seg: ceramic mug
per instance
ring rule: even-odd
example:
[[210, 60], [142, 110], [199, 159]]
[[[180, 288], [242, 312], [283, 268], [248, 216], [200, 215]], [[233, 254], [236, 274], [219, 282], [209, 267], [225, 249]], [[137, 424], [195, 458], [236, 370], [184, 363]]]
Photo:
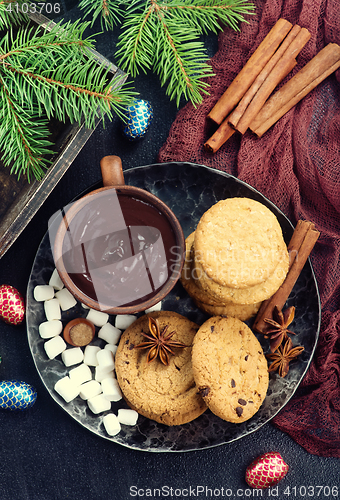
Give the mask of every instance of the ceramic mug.
[[91, 308], [114, 314], [136, 313], [152, 307], [166, 296], [178, 281], [183, 266], [185, 253], [185, 240], [179, 221], [167, 205], [154, 195], [143, 189], [125, 184], [121, 160], [116, 156], [106, 156], [100, 161], [103, 183], [103, 187], [90, 192], [61, 211], [50, 226], [49, 231], [55, 265], [62, 281], [76, 299]]

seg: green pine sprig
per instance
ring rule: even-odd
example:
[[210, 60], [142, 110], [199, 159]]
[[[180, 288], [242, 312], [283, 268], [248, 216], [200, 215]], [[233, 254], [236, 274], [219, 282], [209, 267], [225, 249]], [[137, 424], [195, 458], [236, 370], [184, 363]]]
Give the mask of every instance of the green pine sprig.
[[10, 28], [0, 41], [0, 147], [3, 162], [18, 178], [25, 173], [29, 181], [33, 176], [40, 181], [49, 162], [47, 156], [53, 153], [49, 139], [48, 122], [52, 117], [64, 122], [68, 120], [72, 123], [84, 124], [87, 128], [94, 128], [96, 119], [105, 115], [112, 119], [114, 113], [124, 118], [124, 111], [136, 94], [129, 85], [122, 85], [118, 77], [108, 83], [112, 77], [104, 67], [98, 64], [93, 55], [94, 41], [92, 37], [84, 38], [84, 31], [90, 23], [73, 22], [57, 24], [49, 30], [21, 27], [16, 33]]
[[93, 20], [91, 24], [92, 26], [97, 18], [100, 18], [102, 29], [112, 29], [114, 25], [118, 24], [123, 16], [124, 12], [121, 6], [124, 2], [119, 0], [102, 0], [94, 2], [91, 0], [81, 0], [79, 6], [84, 12], [85, 16], [91, 14]]
[[23, 21], [27, 21], [27, 16], [22, 13], [22, 5], [26, 0], [0, 0], [0, 29], [5, 29], [13, 25], [18, 25]]
[[[203, 95], [208, 93], [207, 77], [213, 76], [211, 67], [207, 62], [207, 55], [200, 35], [210, 32], [217, 33], [226, 26], [239, 31], [239, 23], [245, 21], [244, 15], [252, 13], [254, 5], [246, 0], [122, 0], [81, 0], [80, 7], [88, 14], [92, 13], [93, 21], [100, 16], [102, 23], [108, 28], [120, 22], [122, 32], [118, 39], [116, 55], [118, 65], [134, 77], [141, 71], [146, 72], [151, 70], [158, 74], [162, 85], [167, 85], [167, 94], [179, 104], [182, 97], [196, 105], [202, 101]], [[110, 16], [110, 8], [114, 9], [114, 16]]]

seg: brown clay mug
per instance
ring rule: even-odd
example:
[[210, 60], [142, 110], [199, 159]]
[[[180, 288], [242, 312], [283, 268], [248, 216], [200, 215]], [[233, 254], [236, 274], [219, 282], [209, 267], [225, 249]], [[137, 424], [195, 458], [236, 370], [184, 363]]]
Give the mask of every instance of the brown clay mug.
[[53, 243], [53, 255], [57, 271], [66, 287], [76, 299], [91, 308], [114, 314], [136, 313], [152, 307], [166, 296], [178, 281], [183, 266], [185, 251], [185, 240], [179, 221], [167, 205], [154, 195], [143, 189], [125, 184], [121, 160], [116, 156], [106, 156], [100, 162], [104, 187], [92, 191], [64, 209], [54, 221], [55, 231], [50, 230], [50, 238]]

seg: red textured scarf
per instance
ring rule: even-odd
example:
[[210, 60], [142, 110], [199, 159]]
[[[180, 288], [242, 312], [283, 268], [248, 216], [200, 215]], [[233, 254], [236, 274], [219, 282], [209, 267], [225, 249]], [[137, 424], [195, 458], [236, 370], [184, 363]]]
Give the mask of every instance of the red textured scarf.
[[248, 131], [242, 137], [236, 134], [214, 155], [205, 151], [203, 146], [211, 131], [206, 119], [208, 113], [277, 20], [281, 17], [308, 29], [312, 36], [297, 58], [298, 64], [287, 79], [293, 75], [330, 41], [340, 44], [340, 17], [339, 0], [257, 0], [255, 15], [246, 16], [250, 24], [242, 23], [240, 34], [226, 27], [219, 37], [219, 49], [211, 61], [216, 76], [210, 79], [210, 94], [197, 109], [188, 104], [180, 110], [171, 128], [169, 136], [159, 153], [159, 162], [178, 161], [188, 161], [209, 166], [230, 173], [259, 190], [282, 210], [295, 225], [298, 219], [306, 219], [314, 222], [321, 236], [313, 251], [311, 258], [321, 294], [322, 320], [320, 336], [316, 352], [309, 369], [297, 393], [273, 421], [276, 426], [286, 432], [309, 452], [321, 456], [340, 457], [340, 264], [339, 260], [340, 246], [340, 70], [330, 76], [286, 114], [260, 140]]

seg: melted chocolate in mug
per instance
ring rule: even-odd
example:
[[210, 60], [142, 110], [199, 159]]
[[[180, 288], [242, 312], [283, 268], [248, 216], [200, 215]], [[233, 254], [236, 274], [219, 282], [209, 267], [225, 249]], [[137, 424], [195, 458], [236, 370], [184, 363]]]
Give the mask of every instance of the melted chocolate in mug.
[[173, 229], [166, 216], [155, 207], [139, 198], [127, 196], [111, 189], [93, 196], [93, 200], [83, 207], [69, 223], [63, 245], [63, 259], [67, 272], [77, 288], [105, 308], [135, 305], [148, 300], [164, 286], [179, 264], [182, 256], [178, 254], [178, 247]]

